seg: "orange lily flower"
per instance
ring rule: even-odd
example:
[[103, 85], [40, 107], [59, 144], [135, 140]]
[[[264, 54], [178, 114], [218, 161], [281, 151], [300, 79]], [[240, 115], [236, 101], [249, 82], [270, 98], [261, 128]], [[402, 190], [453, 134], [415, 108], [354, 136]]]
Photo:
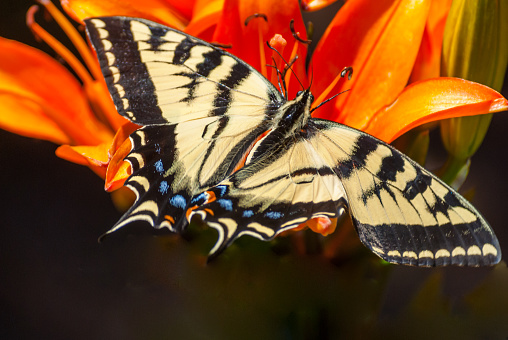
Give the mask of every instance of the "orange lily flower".
[[[312, 77], [312, 89], [316, 96], [314, 107], [336, 94], [347, 91], [315, 112], [317, 117], [334, 120], [365, 131], [389, 143], [413, 127], [444, 118], [491, 113], [508, 109], [508, 101], [495, 91], [482, 85], [454, 78], [432, 78], [406, 86], [417, 61], [422, 59], [422, 41], [439, 36], [439, 30], [429, 14], [430, 0], [416, 2], [407, 0], [387, 1], [350, 0], [341, 8], [321, 39], [310, 60], [313, 75], [306, 69], [307, 45], [302, 42], [308, 38], [298, 3], [269, 0], [258, 1], [220, 0], [209, 1], [199, 0], [182, 5], [170, 0], [122, 1], [120, 7], [117, 0], [100, 1], [84, 0], [62, 0], [63, 8], [78, 21], [98, 15], [125, 15], [142, 17], [184, 30], [188, 33], [209, 41], [231, 46], [230, 52], [238, 56], [256, 68], [277, 86], [276, 71], [266, 65], [275, 62], [280, 70], [287, 66], [277, 53], [267, 47], [265, 42], [269, 41], [289, 64], [298, 56], [299, 60], [295, 62], [285, 78], [290, 98], [303, 86], [307, 88]], [[84, 145], [95, 145], [95, 149], [72, 148], [76, 154], [87, 155], [87, 162], [109, 167], [105, 186], [111, 190], [121, 186], [129, 174], [129, 166], [123, 159], [130, 149], [129, 141], [125, 139], [132, 127], [123, 128], [112, 143], [112, 131], [119, 129], [117, 124], [101, 145], [96, 142]], [[335, 224], [325, 220], [309, 222], [313, 230], [326, 234], [334, 230]], [[353, 66], [354, 74], [351, 80], [344, 79], [342, 69]], [[70, 159], [68, 148], [63, 148], [60, 155], [64, 154]], [[101, 80], [94, 74], [97, 84], [102, 84]], [[101, 96], [107, 95], [104, 87]]]

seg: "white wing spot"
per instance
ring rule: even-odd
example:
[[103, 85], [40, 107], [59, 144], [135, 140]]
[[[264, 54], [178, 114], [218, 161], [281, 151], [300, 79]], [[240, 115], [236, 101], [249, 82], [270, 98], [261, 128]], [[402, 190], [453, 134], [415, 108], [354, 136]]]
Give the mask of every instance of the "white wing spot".
[[[124, 98], [122, 98], [122, 102], [124, 110], [127, 110], [129, 107], [129, 103], [128, 99]], [[126, 112], [129, 116], [132, 119], [130, 120], [135, 120], [134, 116], [132, 112]]]
[[485, 256], [489, 254], [496, 256], [498, 255], [498, 251], [497, 250], [492, 244], [486, 243], [483, 247], [483, 255]]
[[427, 250], [423, 250], [425, 251], [421, 251], [418, 256], [420, 258], [434, 258], [434, 254], [431, 251]]
[[112, 44], [110, 40], [105, 39], [103, 40], [102, 41], [102, 45], [103, 43], [104, 50], [108, 51], [109, 50], [112, 48]]
[[108, 64], [109, 66], [113, 66], [115, 63], [116, 59], [115, 55], [111, 52], [106, 52], [105, 54], [106, 60], [107, 58]]
[[99, 19], [91, 19], [90, 21], [93, 23], [96, 28], [102, 28], [106, 26], [104, 22], [105, 21], [103, 21]]
[[118, 68], [113, 66], [109, 68], [113, 77], [113, 82], [117, 84], [120, 79], [120, 72]]
[[435, 254], [435, 257], [436, 259], [442, 257], [450, 257], [450, 252], [448, 250], [444, 249], [442, 249], [438, 250]]
[[99, 28], [97, 29], [100, 39], [104, 40], [105, 39], [109, 36], [109, 34], [107, 30], [102, 28]]
[[388, 256], [392, 256], [401, 257], [401, 256], [400, 252], [396, 250], [391, 250], [393, 251], [389, 251], [387, 254]]
[[459, 246], [460, 247], [456, 247], [452, 252], [452, 256], [461, 256], [459, 255], [465, 256], [466, 254], [466, 253], [465, 249]]
[[124, 93], [125, 95], [125, 91], [123, 87], [119, 84], [115, 84], [114, 86], [117, 92], [120, 97], [123, 97]]
[[474, 246], [469, 247], [467, 251], [467, 255], [477, 255], [481, 256], [482, 254], [481, 249], [476, 245], [472, 245]]
[[416, 259], [418, 259], [418, 257], [416, 253], [412, 251], [405, 251], [404, 253], [403, 251], [402, 257], [410, 257]]

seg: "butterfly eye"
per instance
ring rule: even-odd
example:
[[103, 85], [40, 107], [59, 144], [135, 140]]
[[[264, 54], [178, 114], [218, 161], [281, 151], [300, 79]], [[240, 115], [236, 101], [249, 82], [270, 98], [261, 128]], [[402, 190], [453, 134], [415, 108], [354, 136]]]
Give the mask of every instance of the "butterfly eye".
[[296, 95], [298, 97], [303, 94], [304, 91], [298, 91]]

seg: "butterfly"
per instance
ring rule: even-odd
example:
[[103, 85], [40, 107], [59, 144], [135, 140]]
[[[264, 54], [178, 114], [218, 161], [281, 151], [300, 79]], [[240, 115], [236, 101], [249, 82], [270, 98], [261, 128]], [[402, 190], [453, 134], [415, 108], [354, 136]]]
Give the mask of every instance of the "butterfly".
[[339, 123], [310, 117], [314, 97], [308, 88], [301, 91], [290, 101], [261, 74], [242, 60], [211, 44], [171, 28], [142, 19], [122, 17], [102, 17], [85, 20], [89, 40], [95, 49], [110, 93], [119, 114], [142, 127], [130, 136], [132, 149], [126, 159], [131, 164], [132, 174], [125, 183], [136, 195], [136, 201], [108, 233], [112, 232], [133, 221], [144, 220], [156, 228], [167, 228], [174, 232], [182, 232], [195, 215], [218, 231], [218, 241], [210, 252], [212, 258], [222, 252], [239, 236], [248, 235], [268, 240], [313, 218], [335, 218], [348, 211], [362, 243], [382, 259], [392, 263], [422, 266], [465, 265], [469, 266], [492, 265], [500, 261], [501, 253], [498, 241], [492, 229], [478, 211], [463, 197], [431, 173], [397, 150], [372, 136]]

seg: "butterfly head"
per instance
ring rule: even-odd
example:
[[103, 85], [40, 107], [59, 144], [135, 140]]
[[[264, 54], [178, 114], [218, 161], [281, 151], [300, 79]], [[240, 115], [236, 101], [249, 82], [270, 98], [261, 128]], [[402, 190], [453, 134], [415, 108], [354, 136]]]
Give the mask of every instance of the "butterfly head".
[[298, 92], [294, 100], [289, 101], [281, 107], [281, 113], [282, 115], [280, 125], [288, 127], [292, 127], [295, 129], [300, 129], [304, 127], [307, 123], [308, 119], [311, 117], [310, 112], [310, 108], [314, 100], [314, 96], [312, 94], [309, 89], [298, 91]]

